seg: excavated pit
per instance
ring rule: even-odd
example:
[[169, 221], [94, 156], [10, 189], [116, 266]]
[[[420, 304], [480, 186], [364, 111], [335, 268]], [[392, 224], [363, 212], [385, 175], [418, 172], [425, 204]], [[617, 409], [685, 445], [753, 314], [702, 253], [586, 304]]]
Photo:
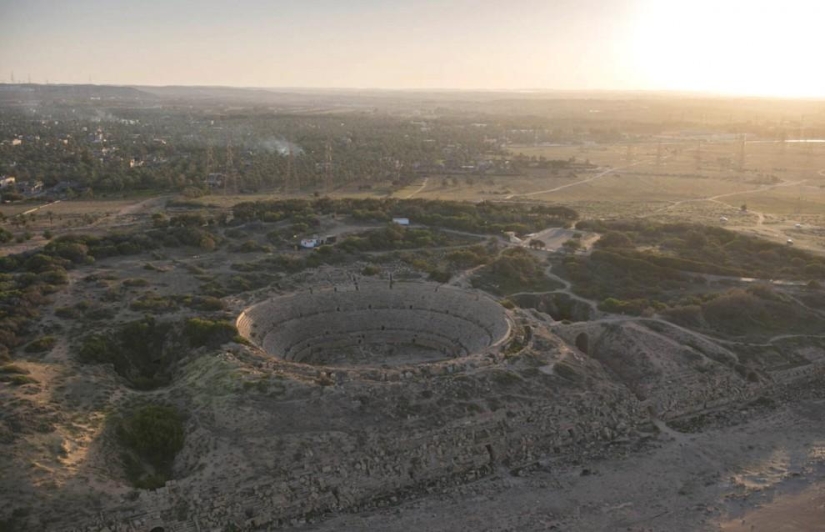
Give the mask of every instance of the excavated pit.
[[430, 283], [396, 283], [390, 288], [389, 283], [363, 282], [359, 286], [298, 293], [271, 299], [248, 308], [237, 319], [237, 328], [242, 335], [271, 355], [294, 362], [323, 366], [392, 366], [433, 362], [467, 356], [500, 344], [507, 338], [510, 328], [505, 311], [497, 302], [481, 294]]

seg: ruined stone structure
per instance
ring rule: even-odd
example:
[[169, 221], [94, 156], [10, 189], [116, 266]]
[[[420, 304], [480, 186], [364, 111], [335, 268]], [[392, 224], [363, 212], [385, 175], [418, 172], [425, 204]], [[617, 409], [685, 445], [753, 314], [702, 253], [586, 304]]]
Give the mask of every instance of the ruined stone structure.
[[429, 283], [393, 283], [367, 282], [360, 285], [291, 295], [269, 300], [247, 309], [237, 320], [239, 332], [269, 353], [286, 360], [317, 365], [393, 365], [435, 361], [466, 356], [498, 345], [506, 339], [510, 329], [503, 307], [487, 296]]
[[[183, 369], [170, 394], [189, 412], [186, 443], [175, 462], [175, 479], [159, 490], [129, 490], [105, 501], [105, 513], [78, 515], [64, 531], [147, 532], [161, 526], [164, 532], [195, 532], [225, 530], [273, 530], [315, 521], [337, 512], [358, 512], [449, 489], [485, 476], [519, 474], [524, 470], [586, 463], [614, 449], [643, 440], [662, 419], [689, 425], [694, 414], [748, 403], [771, 390], [766, 379], [752, 380], [735, 370], [736, 353], [680, 328], [645, 320], [565, 323], [545, 319], [534, 310], [506, 309], [484, 294], [426, 283], [385, 283], [370, 281], [270, 297], [245, 309], [236, 321], [240, 333], [255, 344], [205, 356]], [[809, 349], [797, 357], [822, 375], [825, 349]], [[801, 369], [781, 369], [788, 379], [797, 379]]]

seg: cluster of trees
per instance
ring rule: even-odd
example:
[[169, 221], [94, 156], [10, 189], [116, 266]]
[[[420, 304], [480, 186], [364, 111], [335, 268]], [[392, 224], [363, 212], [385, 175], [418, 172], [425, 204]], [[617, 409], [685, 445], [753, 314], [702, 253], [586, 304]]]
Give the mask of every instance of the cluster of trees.
[[237, 328], [231, 323], [222, 319], [191, 318], [186, 321], [183, 330], [184, 335], [192, 347], [204, 347], [202, 346], [214, 347], [239, 338]]
[[355, 235], [349, 236], [336, 245], [339, 249], [350, 252], [386, 251], [449, 245], [452, 241], [446, 234], [426, 229], [416, 229], [406, 228], [396, 224], [391, 224], [381, 229], [368, 231]]
[[498, 245], [496, 239], [492, 239], [486, 244], [477, 244], [446, 252], [434, 250], [422, 250], [414, 252], [401, 252], [390, 256], [396, 257], [421, 272], [428, 274], [430, 280], [441, 283], [447, 283], [456, 272], [489, 263], [498, 255]]
[[[576, 227], [604, 233], [589, 256], [567, 256], [560, 262], [559, 273], [570, 279], [577, 294], [600, 301], [600, 309], [609, 312], [634, 315], [660, 314], [675, 323], [735, 336], [775, 331], [806, 332], [823, 326], [822, 320], [800, 305], [764, 284], [722, 292], [708, 290], [706, 275], [777, 279], [808, 279], [825, 275], [825, 260], [801, 250], [719, 228], [690, 224], [659, 224], [647, 221], [580, 222]], [[810, 289], [816, 292], [817, 286], [814, 282]]]
[[776, 334], [815, 334], [825, 329], [825, 321], [817, 314], [811, 312], [766, 284], [757, 284], [744, 289], [738, 288], [684, 300], [678, 305], [667, 308], [662, 315], [672, 322], [688, 327], [707, 330], [730, 336], [768, 336]]
[[505, 295], [523, 291], [536, 292], [549, 291], [562, 287], [559, 283], [547, 277], [544, 273], [546, 266], [523, 248], [513, 248], [505, 251], [497, 258], [478, 272], [471, 280], [473, 286], [500, 295]]
[[178, 340], [178, 334], [173, 323], [157, 321], [150, 316], [101, 333], [93, 333], [83, 339], [77, 353], [81, 362], [91, 364], [112, 364], [115, 371], [136, 389], [147, 390], [166, 385], [171, 381], [175, 363], [185, 355], [185, 350]]
[[52, 108], [35, 118], [22, 110], [8, 109], [0, 128], [0, 138], [22, 138], [21, 145], [0, 144], [0, 174], [10, 173], [20, 180], [41, 180], [48, 186], [67, 181], [98, 194], [138, 189], [205, 190], [208, 173], [235, 173], [241, 190], [255, 190], [266, 187], [313, 189], [357, 183], [412, 180], [416, 167], [438, 164], [459, 168], [484, 156], [504, 156], [500, 146], [484, 141], [489, 132], [468, 125], [466, 121], [445, 118], [429, 122], [426, 127], [408, 119], [387, 114], [361, 113], [306, 115], [261, 112], [261, 108], [238, 109], [230, 115], [215, 115], [211, 110], [195, 111], [189, 108], [145, 108], [117, 109], [88, 109], [74, 114], [63, 108]]
[[619, 300], [666, 300], [682, 290], [690, 288], [692, 282], [702, 282], [676, 269], [657, 265], [639, 253], [630, 256], [610, 250], [596, 249], [588, 256], [568, 256], [562, 260], [559, 272], [572, 282], [574, 291], [581, 296], [592, 299], [601, 300], [612, 298]]
[[[48, 303], [48, 296], [60, 290], [68, 281], [67, 269], [72, 265], [68, 260], [41, 254], [30, 256], [9, 256], [0, 261], [0, 363], [10, 361], [12, 351], [24, 344], [31, 334], [32, 325], [40, 315], [40, 307]], [[43, 344], [35, 344], [30, 351], [35, 352], [42, 351]]]
[[116, 421], [115, 433], [123, 449], [121, 457], [126, 475], [135, 487], [143, 489], [156, 489], [165, 485], [166, 481], [172, 478], [172, 470], [175, 457], [183, 447], [185, 440], [183, 417], [174, 407], [163, 405], [150, 405], [135, 408]]
[[284, 200], [238, 203], [233, 208], [234, 217], [242, 221], [256, 221], [275, 222], [287, 219], [306, 220], [311, 224], [317, 222], [317, 216], [330, 214], [347, 215], [361, 221], [389, 222], [395, 217], [409, 218], [413, 223], [483, 234], [499, 234], [507, 230], [523, 234], [553, 226], [570, 226], [578, 217], [578, 213], [570, 208], [559, 206], [510, 204], [483, 202], [475, 204], [463, 202], [416, 199], [407, 200], [395, 199], [358, 199], [354, 198], [340, 199], [320, 198], [316, 200]]
[[136, 389], [149, 390], [168, 385], [172, 380], [178, 363], [188, 355], [190, 349], [205, 346], [214, 347], [235, 339], [238, 333], [233, 324], [222, 319], [192, 318], [180, 323], [176, 321], [160, 321], [150, 316], [101, 332], [89, 334], [82, 339], [77, 351], [78, 359], [86, 364], [112, 364], [115, 371]]
[[[825, 259], [800, 249], [731, 231], [724, 228], [685, 223], [662, 224], [646, 221], [582, 221], [577, 224], [578, 228], [603, 233], [602, 238], [595, 244], [596, 248], [654, 264], [667, 269], [709, 274], [752, 277], [768, 279], [808, 279], [825, 277]], [[646, 248], [644, 252], [637, 251], [638, 248]]]

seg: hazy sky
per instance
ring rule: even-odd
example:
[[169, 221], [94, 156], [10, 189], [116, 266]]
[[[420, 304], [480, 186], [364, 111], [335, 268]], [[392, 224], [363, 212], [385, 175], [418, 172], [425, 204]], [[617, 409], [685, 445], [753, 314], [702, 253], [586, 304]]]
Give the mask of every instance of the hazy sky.
[[278, 87], [437, 88], [470, 89], [673, 89], [768, 95], [825, 97], [825, 0], [234, 0], [74, 0], [0, 0], [0, 80], [8, 81], [12, 71], [17, 81], [86, 83], [145, 84], [184, 84]]

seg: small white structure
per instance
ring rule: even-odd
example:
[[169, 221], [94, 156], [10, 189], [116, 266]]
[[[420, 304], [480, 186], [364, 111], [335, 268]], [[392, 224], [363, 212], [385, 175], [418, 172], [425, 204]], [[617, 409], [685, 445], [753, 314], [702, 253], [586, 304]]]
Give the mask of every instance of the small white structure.
[[210, 188], [216, 188], [222, 186], [223, 182], [224, 175], [221, 173], [211, 173], [207, 176], [206, 183]]
[[392, 221], [393, 223], [404, 226], [409, 226], [410, 222], [409, 218], [393, 218]]
[[20, 192], [25, 195], [34, 195], [42, 192], [43, 186], [43, 182], [39, 180], [35, 181], [29, 180], [31, 181], [24, 181], [17, 183], [17, 187]]
[[0, 189], [9, 187], [15, 185], [15, 177], [7, 177], [3, 176], [5, 177], [0, 178]]
[[787, 239], [786, 244], [790, 246], [794, 244], [794, 242], [791, 238]]
[[307, 239], [302, 239], [300, 242], [300, 246], [305, 249], [312, 249], [318, 246], [319, 242], [317, 238], [309, 238]]
[[795, 223], [795, 227], [796, 229], [800, 229], [802, 228], [802, 224], [801, 223], [797, 223], [796, 225]]
[[720, 217], [720, 223], [724, 223], [728, 222], [728, 218], [724, 216]]

